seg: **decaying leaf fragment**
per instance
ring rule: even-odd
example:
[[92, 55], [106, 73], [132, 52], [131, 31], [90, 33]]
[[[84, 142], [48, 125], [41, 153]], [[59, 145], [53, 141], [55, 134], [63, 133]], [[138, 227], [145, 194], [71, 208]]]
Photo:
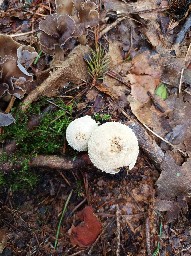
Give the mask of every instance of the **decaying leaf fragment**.
[[163, 199], [170, 198], [175, 198], [176, 196], [183, 195], [188, 195], [188, 194], [191, 190], [191, 175], [190, 171], [191, 165], [191, 159], [189, 158], [181, 167], [177, 165], [176, 164], [173, 160], [173, 159], [168, 156], [166, 156], [161, 166], [162, 171], [159, 178], [156, 183], [158, 187], [159, 198]]
[[74, 20], [72, 17], [66, 14], [59, 15], [55, 14], [51, 15], [49, 15], [43, 20], [39, 23], [39, 28], [41, 32], [40, 33], [39, 38], [42, 50], [47, 53], [51, 55], [53, 55], [57, 49], [72, 49], [74, 46], [75, 41], [72, 39], [75, 38], [81, 35], [81, 33], [79, 29], [78, 29]]
[[59, 89], [63, 88], [66, 82], [71, 82], [75, 84], [79, 84], [83, 81], [87, 80], [89, 76], [88, 75], [87, 66], [84, 60], [84, 55], [89, 53], [91, 49], [87, 46], [78, 45], [80, 46], [75, 47], [73, 51], [69, 54], [65, 61], [62, 62], [62, 66], [48, 77], [41, 85], [34, 90], [24, 99], [22, 109], [25, 112], [32, 102], [38, 99], [38, 97], [43, 96], [41, 95], [51, 97], [57, 95], [59, 91]]
[[74, 5], [73, 4], [73, 0], [55, 0], [56, 8], [57, 15], [58, 14], [65, 14], [72, 15]]
[[42, 50], [46, 53], [52, 55], [57, 54], [58, 51], [61, 55], [65, 53], [61, 50], [70, 50], [74, 48], [77, 38], [82, 44], [86, 44], [86, 40], [87, 28], [91, 28], [96, 26], [99, 22], [99, 15], [97, 10], [96, 10], [98, 6], [94, 3], [90, 1], [82, 1], [76, 0], [72, 1], [68, 0], [62, 1], [57, 0], [56, 3], [57, 13], [52, 15], [48, 15], [45, 19], [41, 21], [39, 25], [40, 33], [39, 37]]
[[152, 57], [148, 51], [146, 51], [134, 57], [132, 61], [132, 65], [131, 74], [127, 75], [127, 79], [129, 79], [131, 86], [131, 95], [137, 100], [142, 103], [147, 103], [150, 99], [147, 93], [148, 91], [153, 94], [156, 88], [160, 81], [161, 72], [161, 68], [158, 62], [158, 66], [155, 59], [159, 60], [159, 56], [155, 55], [157, 56]]
[[85, 29], [91, 27], [89, 28], [94, 27], [98, 24], [99, 20], [99, 14], [97, 10], [98, 6], [93, 2], [88, 0], [89, 1], [74, 0], [74, 7], [76, 8], [77, 12], [77, 19], [76, 21], [80, 27], [83, 31], [83, 33], [85, 33]]
[[153, 129], [155, 132], [161, 136], [165, 136], [165, 134], [169, 131], [168, 129], [169, 125], [164, 116], [168, 114], [171, 110], [168, 106], [165, 101], [160, 98], [159, 96], [155, 95], [155, 91], [160, 82], [161, 72], [162, 74], [162, 69], [160, 65], [160, 55], [156, 54], [152, 56], [148, 51], [137, 55], [132, 61], [132, 65], [131, 74], [128, 74], [127, 77], [131, 85], [131, 96], [128, 97], [133, 114], [137, 117], [140, 122], [145, 124], [149, 127]]
[[6, 94], [13, 95], [17, 98], [22, 98], [27, 90], [27, 81], [33, 81], [33, 76], [27, 70], [31, 65], [37, 55], [38, 55], [33, 47], [29, 46], [25, 46], [20, 44], [15, 41], [9, 36], [0, 34], [0, 98]]
[[102, 226], [100, 222], [96, 216], [93, 211], [93, 208], [89, 206], [86, 206], [82, 211], [78, 212], [77, 216], [78, 218], [81, 222], [80, 224], [76, 226], [72, 226], [69, 232], [71, 243], [80, 247], [87, 247], [91, 245], [96, 239], [101, 232], [102, 228]]
[[15, 122], [15, 120], [11, 114], [8, 114], [0, 113], [0, 127], [5, 126], [7, 126], [14, 122]]

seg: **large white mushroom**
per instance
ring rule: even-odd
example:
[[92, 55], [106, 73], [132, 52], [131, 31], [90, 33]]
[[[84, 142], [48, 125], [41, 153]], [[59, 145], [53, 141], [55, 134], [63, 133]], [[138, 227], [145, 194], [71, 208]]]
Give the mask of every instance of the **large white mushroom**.
[[108, 122], [93, 130], [93, 131], [88, 142], [88, 152], [91, 162], [99, 169], [108, 173], [114, 174], [118, 172], [120, 167], [125, 167], [129, 166], [129, 170], [133, 168], [136, 162], [139, 152], [138, 140], [132, 129], [125, 125], [118, 122]]
[[68, 142], [69, 145], [73, 148], [78, 151], [87, 151], [88, 143], [88, 141], [92, 132], [98, 125], [95, 120], [92, 119], [91, 116], [87, 116], [86, 114], [86, 116], [76, 119], [70, 123], [66, 130], [66, 138]]

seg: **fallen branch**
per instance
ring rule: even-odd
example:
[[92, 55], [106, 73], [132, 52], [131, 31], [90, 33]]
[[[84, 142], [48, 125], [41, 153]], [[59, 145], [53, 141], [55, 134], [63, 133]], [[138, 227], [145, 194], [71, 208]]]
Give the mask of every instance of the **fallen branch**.
[[[87, 154], [82, 154], [84, 155], [79, 154], [75, 159], [73, 158], [69, 158], [52, 155], [53, 156], [40, 155], [33, 158], [31, 160], [29, 163], [29, 167], [37, 168], [42, 168], [56, 170], [69, 170], [81, 168], [91, 164], [91, 163]], [[0, 170], [5, 172], [9, 172], [11, 171], [20, 169], [22, 167], [22, 163], [23, 162], [19, 161], [15, 163], [5, 162], [7, 163], [1, 163], [0, 166]]]

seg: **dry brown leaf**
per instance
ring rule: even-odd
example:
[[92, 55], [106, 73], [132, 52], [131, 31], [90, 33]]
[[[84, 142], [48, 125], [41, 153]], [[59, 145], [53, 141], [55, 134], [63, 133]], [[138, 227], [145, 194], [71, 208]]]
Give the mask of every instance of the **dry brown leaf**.
[[148, 91], [153, 94], [160, 80], [149, 75], [140, 75], [128, 74], [126, 78], [128, 79], [131, 85], [131, 94], [135, 99], [144, 104], [148, 102], [150, 99], [150, 98], [147, 93]]
[[86, 247], [91, 245], [96, 239], [101, 232], [102, 226], [100, 222], [96, 216], [93, 212], [93, 208], [89, 206], [86, 206], [84, 209], [77, 214], [79, 219], [81, 222], [80, 224], [76, 226], [72, 226], [69, 232], [71, 243], [80, 247]]
[[110, 41], [108, 42], [109, 44], [109, 50], [107, 54], [108, 58], [109, 56], [110, 62], [110, 68], [112, 68], [116, 66], [117, 65], [121, 64], [123, 61], [122, 54], [120, 49], [121, 45], [119, 42], [114, 42]]

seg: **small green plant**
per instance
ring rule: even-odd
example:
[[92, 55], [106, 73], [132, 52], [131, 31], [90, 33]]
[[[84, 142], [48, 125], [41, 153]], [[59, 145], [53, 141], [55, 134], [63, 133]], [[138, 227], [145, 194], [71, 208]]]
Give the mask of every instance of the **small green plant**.
[[65, 214], [70, 200], [72, 195], [73, 191], [71, 191], [67, 198], [67, 199], [63, 207], [63, 208], [60, 219], [58, 225], [56, 235], [56, 239], [54, 245], [54, 249], [56, 249], [58, 244], [58, 240], [59, 238], [61, 225]]
[[105, 121], [109, 121], [111, 119], [111, 115], [107, 114], [103, 114], [95, 113], [94, 115], [94, 119], [97, 121], [104, 122]]
[[105, 55], [105, 51], [101, 46], [97, 46], [95, 50], [91, 50], [91, 53], [86, 56], [85, 55], [85, 60], [87, 63], [88, 67], [88, 71], [93, 80], [95, 80], [95, 81], [103, 79], [104, 72], [105, 74], [108, 69], [109, 65], [109, 58]]
[[155, 94], [161, 98], [161, 99], [166, 100], [168, 96], [167, 88], [165, 84], [161, 83], [162, 84], [159, 84], [155, 91]]
[[81, 197], [83, 194], [83, 188], [81, 180], [77, 180], [76, 183], [76, 187], [75, 191], [78, 197]]
[[[158, 256], [160, 252], [161, 246], [160, 240], [157, 244], [157, 247], [153, 253], [152, 256]], [[162, 235], [162, 221], [160, 222], [159, 231], [159, 239], [161, 239]]]

